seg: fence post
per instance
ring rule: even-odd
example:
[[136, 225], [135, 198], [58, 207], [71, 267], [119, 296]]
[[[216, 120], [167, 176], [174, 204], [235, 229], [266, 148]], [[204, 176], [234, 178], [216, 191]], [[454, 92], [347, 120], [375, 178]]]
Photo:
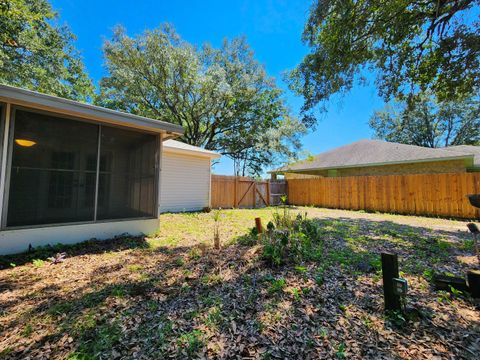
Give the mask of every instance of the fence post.
[[473, 298], [480, 298], [480, 270], [469, 270], [467, 274], [469, 289], [471, 294]]
[[262, 218], [258, 217], [256, 218], [255, 219], [255, 223], [256, 229], [258, 234], [261, 234], [263, 232], [263, 228], [261, 223], [261, 219]]
[[256, 193], [257, 189], [256, 184], [256, 180], [253, 180], [253, 208], [256, 208]]
[[384, 290], [385, 310], [400, 310], [401, 308], [400, 296], [395, 293], [394, 288], [394, 284], [393, 279], [399, 277], [398, 264], [398, 256], [394, 254], [381, 253], [382, 268], [383, 284]]
[[266, 192], [267, 196], [266, 201], [267, 199], [267, 204], [265, 205], [270, 206], [271, 201], [270, 198], [270, 182], [271, 181], [267, 180], [266, 185]]
[[234, 203], [233, 207], [236, 208], [238, 207], [238, 194], [237, 196], [238, 190], [238, 178], [239, 177], [235, 176], [234, 181]]

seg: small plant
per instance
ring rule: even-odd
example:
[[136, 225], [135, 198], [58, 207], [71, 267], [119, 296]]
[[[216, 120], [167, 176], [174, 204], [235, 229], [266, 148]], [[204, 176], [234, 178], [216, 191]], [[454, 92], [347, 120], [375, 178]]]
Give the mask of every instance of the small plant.
[[345, 353], [346, 347], [347, 346], [343, 343], [340, 343], [337, 348], [335, 353], [336, 357], [340, 358], [341, 359], [345, 359], [346, 357]]
[[33, 328], [31, 324], [27, 324], [23, 330], [22, 332], [22, 336], [27, 337], [29, 337], [33, 332]]
[[300, 300], [301, 295], [302, 297], [303, 292], [301, 288], [293, 288], [292, 287], [291, 292], [293, 296], [296, 301]]
[[408, 321], [408, 320], [402, 311], [395, 310], [393, 311], [388, 311], [386, 314], [386, 318], [394, 325], [400, 328], [404, 326]]
[[305, 274], [307, 272], [307, 268], [304, 266], [303, 266], [297, 265], [299, 266], [295, 266], [295, 270], [300, 273], [303, 274]]
[[214, 306], [209, 310], [205, 320], [205, 325], [211, 328], [216, 328], [222, 323], [223, 319], [223, 317], [220, 309], [216, 306]]
[[450, 291], [453, 296], [457, 297], [463, 295], [463, 292], [450, 285], [449, 284]]
[[201, 258], [201, 250], [199, 248], [195, 247], [191, 249], [188, 254], [189, 257], [194, 260], [197, 260]]
[[423, 271], [423, 275], [426, 280], [430, 282], [433, 280], [434, 274], [435, 274], [433, 269], [427, 269]]
[[270, 295], [281, 292], [286, 286], [286, 281], [284, 278], [280, 278], [278, 279], [272, 280], [271, 284], [267, 291]]
[[201, 282], [205, 285], [214, 285], [219, 284], [223, 281], [223, 277], [219, 274], [209, 274], [211, 275], [206, 275], [201, 278]]
[[127, 295], [126, 291], [123, 287], [119, 286], [114, 286], [110, 292], [111, 296], [121, 298], [126, 296]]
[[318, 286], [319, 286], [323, 285], [324, 281], [324, 277], [323, 272], [318, 272], [315, 277], [315, 281]]
[[137, 272], [141, 270], [142, 270], [143, 267], [141, 265], [137, 264], [133, 264], [128, 266], [128, 270], [131, 272]]
[[179, 337], [177, 343], [180, 347], [184, 349], [188, 357], [189, 358], [193, 358], [198, 352], [203, 345], [203, 333], [199, 330], [194, 330], [184, 334]]
[[93, 324], [89, 324], [87, 329], [81, 335], [81, 341], [76, 353], [73, 355], [80, 359], [87, 359], [96, 358], [100, 352], [102, 352], [112, 348], [120, 339], [121, 335], [121, 327], [117, 320], [111, 322], [104, 320], [100, 322], [94, 322]]
[[54, 254], [56, 255], [48, 258], [52, 265], [60, 263], [64, 261], [66, 257], [66, 253], [64, 252], [60, 253]]
[[174, 261], [175, 265], [179, 267], [182, 267], [185, 263], [183, 258], [181, 257], [176, 257]]
[[40, 259], [34, 259], [33, 261], [32, 259], [32, 264], [36, 267], [41, 267], [45, 265], [45, 261]]
[[214, 221], [214, 248], [216, 249], [220, 249], [220, 243], [219, 226], [220, 224], [219, 223], [221, 216], [221, 209], [220, 209], [213, 211], [213, 215], [212, 217]]
[[326, 328], [322, 327], [321, 327], [318, 332], [318, 335], [323, 338], [326, 338], [328, 336], [328, 332]]
[[440, 303], [446, 303], [450, 304], [452, 303], [451, 299], [451, 295], [449, 292], [442, 290], [441, 290], [439, 291], [438, 292], [439, 297], [438, 295], [437, 301]]

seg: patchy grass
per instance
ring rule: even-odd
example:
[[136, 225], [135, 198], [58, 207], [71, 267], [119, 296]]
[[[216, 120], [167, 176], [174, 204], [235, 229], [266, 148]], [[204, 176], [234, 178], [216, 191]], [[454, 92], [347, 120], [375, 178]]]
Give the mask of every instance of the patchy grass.
[[[272, 217], [273, 209], [249, 210], [223, 210], [219, 221], [222, 250], [213, 250], [213, 221], [211, 213], [162, 214], [162, 226], [156, 234], [146, 238], [124, 237], [102, 242], [88, 242], [71, 246], [56, 245], [37, 249], [28, 254], [0, 257], [0, 357], [8, 359], [31, 357], [82, 359], [99, 358], [383, 358], [476, 358], [479, 352], [480, 324], [478, 303], [459, 291], [434, 291], [429, 282], [436, 271], [462, 276], [468, 268], [478, 268], [472, 249], [472, 242], [463, 222], [436, 219], [309, 208], [303, 207], [291, 211], [305, 213], [317, 226], [322, 245], [299, 263], [271, 267], [261, 259], [262, 251], [253, 228], [255, 217], [261, 217], [264, 227]], [[383, 307], [379, 252], [399, 253], [401, 274], [409, 281], [408, 305], [416, 310], [415, 315], [406, 317], [399, 313], [384, 314]], [[47, 258], [61, 251], [67, 253], [65, 261], [51, 266]]]

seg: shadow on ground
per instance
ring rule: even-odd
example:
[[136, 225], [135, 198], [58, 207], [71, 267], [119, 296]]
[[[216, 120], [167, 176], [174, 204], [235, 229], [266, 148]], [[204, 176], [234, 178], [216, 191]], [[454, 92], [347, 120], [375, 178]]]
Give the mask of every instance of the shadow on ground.
[[[67, 250], [68, 257], [64, 263], [39, 267], [21, 266], [0, 273], [4, 290], [0, 301], [1, 311], [0, 346], [4, 358], [40, 357], [155, 358], [231, 358], [235, 357], [311, 359], [318, 358], [407, 358], [454, 357], [473, 358], [479, 352], [480, 324], [475, 302], [461, 295], [454, 297], [434, 292], [423, 276], [425, 269], [436, 267], [443, 271], [462, 272], [468, 267], [456, 257], [471, 254], [465, 234], [401, 225], [387, 221], [378, 222], [362, 219], [327, 218], [317, 220], [329, 252], [334, 253], [333, 262], [326, 268], [321, 261], [271, 268], [261, 261], [261, 247], [233, 245], [218, 251], [191, 246], [150, 249], [144, 239], [119, 239], [106, 242], [94, 242]], [[382, 251], [397, 252], [402, 260], [401, 266], [410, 283], [409, 305], [418, 309], [420, 316], [407, 322], [384, 316], [380, 275], [375, 270], [359, 267], [357, 261], [367, 253], [376, 256]]]

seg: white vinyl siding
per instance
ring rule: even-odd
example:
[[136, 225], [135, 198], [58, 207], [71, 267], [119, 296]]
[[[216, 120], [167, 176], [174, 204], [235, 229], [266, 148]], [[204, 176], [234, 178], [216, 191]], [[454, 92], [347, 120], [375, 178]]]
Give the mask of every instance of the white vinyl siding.
[[162, 162], [161, 181], [160, 208], [161, 212], [176, 212], [200, 210], [209, 205], [210, 179], [210, 158], [168, 152], [164, 150]]

